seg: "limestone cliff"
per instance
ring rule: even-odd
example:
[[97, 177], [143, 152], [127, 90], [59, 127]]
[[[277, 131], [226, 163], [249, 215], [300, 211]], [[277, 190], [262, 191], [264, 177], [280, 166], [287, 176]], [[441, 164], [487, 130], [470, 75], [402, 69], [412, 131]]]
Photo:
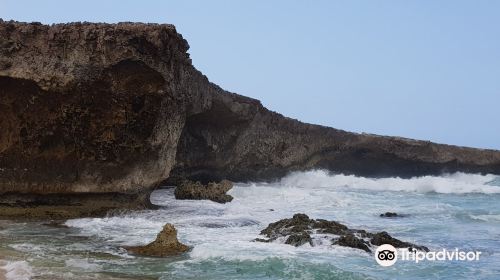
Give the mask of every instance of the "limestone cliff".
[[[78, 23], [48, 25], [0, 21], [0, 202], [4, 215], [25, 215], [27, 209], [36, 209], [36, 215], [68, 216], [70, 209], [81, 208], [75, 215], [91, 215], [119, 207], [141, 208], [147, 205], [147, 193], [166, 178], [185, 177], [207, 181], [227, 178], [234, 181], [275, 179], [289, 171], [324, 167], [332, 171], [372, 176], [408, 176], [458, 171], [500, 174], [500, 152], [435, 144], [422, 141], [351, 133], [331, 128], [302, 123], [267, 110], [256, 100], [227, 92], [212, 83], [192, 66], [187, 50], [189, 46], [172, 25], [129, 23], [110, 24]], [[63, 206], [59, 211], [53, 210], [54, 204]]]

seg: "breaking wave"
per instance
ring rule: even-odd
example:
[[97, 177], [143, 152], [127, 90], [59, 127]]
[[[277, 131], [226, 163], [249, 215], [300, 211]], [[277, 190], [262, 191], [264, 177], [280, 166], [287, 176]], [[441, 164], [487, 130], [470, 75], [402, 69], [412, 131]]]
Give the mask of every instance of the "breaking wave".
[[277, 185], [287, 187], [310, 188], [342, 188], [361, 189], [377, 191], [399, 191], [425, 193], [433, 192], [450, 194], [454, 193], [458, 194], [469, 193], [483, 193], [487, 194], [500, 193], [500, 183], [499, 176], [493, 175], [486, 175], [459, 173], [447, 174], [440, 176], [424, 176], [405, 179], [397, 177], [385, 178], [372, 178], [360, 177], [352, 175], [332, 174], [323, 170], [312, 170], [314, 171], [292, 173], [275, 183], [269, 185]]

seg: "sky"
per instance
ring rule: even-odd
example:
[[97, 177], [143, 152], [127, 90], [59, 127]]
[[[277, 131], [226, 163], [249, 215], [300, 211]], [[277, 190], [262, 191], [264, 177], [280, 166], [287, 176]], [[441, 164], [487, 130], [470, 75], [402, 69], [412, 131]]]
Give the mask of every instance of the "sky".
[[474, 0], [416, 0], [314, 1], [270, 0], [226, 1], [221, 0], [135, 1], [122, 0], [118, 1], [89, 0], [81, 1], [54, 1], [0, 0], [0, 19], [48, 23], [87, 21], [113, 23], [123, 21], [170, 23], [187, 39], [191, 47], [189, 51], [194, 65], [212, 81], [226, 90], [259, 99], [269, 109], [306, 122], [320, 124], [351, 131], [406, 137], [457, 145], [500, 149], [500, 1]]

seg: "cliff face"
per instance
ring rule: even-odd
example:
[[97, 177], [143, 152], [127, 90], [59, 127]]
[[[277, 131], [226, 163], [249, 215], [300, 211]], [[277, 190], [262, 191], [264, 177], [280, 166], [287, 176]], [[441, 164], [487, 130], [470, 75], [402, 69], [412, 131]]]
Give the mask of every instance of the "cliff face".
[[[0, 21], [0, 207], [13, 215], [25, 215], [28, 208], [48, 207], [42, 215], [67, 216], [68, 209], [80, 207], [79, 216], [122, 207], [140, 208], [147, 204], [147, 193], [166, 178], [188, 177], [205, 181], [223, 179], [238, 180], [257, 180], [277, 178], [289, 171], [324, 167], [332, 171], [374, 176], [408, 176], [458, 171], [500, 174], [500, 152], [458, 147], [397, 138], [355, 134], [326, 127], [301, 123], [267, 110], [256, 100], [223, 91], [193, 67], [187, 51], [189, 46], [172, 25], [123, 23], [117, 24], [78, 23], [47, 25]], [[64, 210], [51, 210], [53, 205], [64, 205]], [[106, 206], [108, 200], [115, 202]]]

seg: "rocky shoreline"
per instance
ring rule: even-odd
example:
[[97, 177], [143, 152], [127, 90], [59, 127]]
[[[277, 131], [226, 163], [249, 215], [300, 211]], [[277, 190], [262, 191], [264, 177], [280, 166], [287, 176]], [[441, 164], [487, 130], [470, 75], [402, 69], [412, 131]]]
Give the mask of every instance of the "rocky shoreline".
[[324, 169], [332, 172], [376, 177], [391, 176], [407, 177], [455, 172], [485, 173], [500, 174], [500, 152], [439, 144], [402, 138], [352, 133], [328, 127], [303, 123], [268, 110], [257, 100], [228, 92], [213, 84], [193, 66], [188, 53], [189, 45], [173, 25], [132, 23], [105, 24], [101, 23], [75, 23], [47, 25], [0, 20], [0, 146], [0, 217], [47, 217], [51, 218], [100, 216], [113, 209], [146, 209], [151, 192], [163, 182], [185, 178], [205, 184], [212, 181], [256, 181], [277, 179], [292, 171]]

